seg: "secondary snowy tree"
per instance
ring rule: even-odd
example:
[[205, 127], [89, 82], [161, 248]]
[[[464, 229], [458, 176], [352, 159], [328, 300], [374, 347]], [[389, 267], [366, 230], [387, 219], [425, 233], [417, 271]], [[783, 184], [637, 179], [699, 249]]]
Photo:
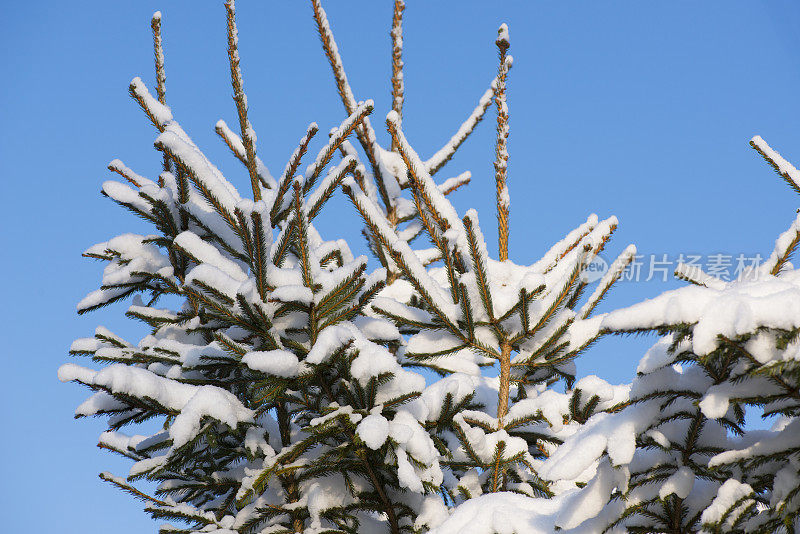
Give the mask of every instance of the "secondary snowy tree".
[[[618, 406], [619, 412], [596, 416], [548, 460], [544, 475], [552, 479], [574, 476], [602, 454], [602, 461], [592, 482], [569, 503], [559, 526], [570, 528], [591, 517], [575, 531], [664, 532], [674, 533], [707, 532], [795, 532], [800, 526], [800, 428], [797, 421], [800, 405], [800, 362], [797, 337], [800, 332], [800, 273], [788, 261], [800, 239], [800, 217], [776, 241], [774, 251], [762, 265], [745, 265], [731, 283], [712, 277], [696, 266], [680, 265], [675, 275], [695, 284], [605, 316], [599, 328], [619, 332], [657, 332], [664, 336], [642, 359], [627, 402]], [[800, 173], [757, 136], [750, 143], [796, 192], [800, 192]], [[769, 431], [744, 429], [744, 417], [747, 407], [762, 407], [764, 416], [777, 418]], [[580, 505], [585, 509], [579, 516], [567, 513], [568, 507]]]

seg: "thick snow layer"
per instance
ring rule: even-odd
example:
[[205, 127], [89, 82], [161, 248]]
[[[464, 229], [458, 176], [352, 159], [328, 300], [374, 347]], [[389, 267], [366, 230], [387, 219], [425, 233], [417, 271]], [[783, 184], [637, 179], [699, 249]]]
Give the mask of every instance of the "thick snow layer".
[[270, 298], [280, 301], [287, 302], [296, 302], [308, 305], [313, 302], [314, 298], [313, 292], [310, 288], [300, 285], [285, 285], [275, 289], [275, 290], [270, 293]]
[[640, 361], [637, 368], [637, 373], [649, 373], [672, 363], [676, 356], [668, 350], [673, 342], [672, 336], [665, 336], [649, 349], [647, 351]]
[[712, 502], [710, 506], [706, 508], [702, 514], [701, 519], [701, 524], [717, 524], [738, 500], [753, 494], [753, 490], [748, 484], [744, 484], [733, 479], [728, 479], [719, 489], [717, 495]]
[[775, 151], [759, 136], [755, 136], [750, 140], [756, 147], [778, 166], [778, 169], [781, 174], [789, 178], [794, 183], [796, 188], [800, 188], [800, 172], [790, 163], [783, 158], [780, 154]]
[[242, 362], [250, 368], [254, 370], [263, 372], [272, 375], [287, 378], [297, 377], [300, 367], [299, 361], [296, 355], [286, 350], [270, 350], [272, 351], [254, 352], [249, 352], [242, 357]]
[[436, 381], [425, 388], [419, 397], [407, 405], [405, 409], [410, 412], [420, 421], [434, 421], [438, 419], [445, 398], [449, 393], [454, 404], [459, 403], [466, 397], [474, 392], [480, 379], [474, 376], [456, 373]]
[[242, 282], [248, 278], [244, 271], [235, 263], [222, 255], [217, 247], [203, 240], [193, 232], [185, 231], [175, 237], [174, 244], [181, 248], [201, 263], [205, 263], [215, 267], [237, 281]]
[[[412, 414], [404, 410], [400, 410], [391, 421], [389, 427], [389, 437], [399, 445], [395, 450], [398, 461], [398, 480], [401, 486], [419, 493], [423, 492], [423, 481], [438, 487], [442, 482], [443, 475], [438, 462], [439, 454], [431, 438]], [[415, 462], [411, 462], [408, 458], [412, 458]], [[420, 463], [425, 467], [420, 467]]]
[[752, 445], [739, 449], [724, 451], [714, 456], [709, 463], [712, 468], [740, 460], [762, 456], [779, 455], [791, 450], [796, 449], [800, 434], [800, 419], [791, 419], [789, 423], [778, 431], [761, 432], [753, 435], [758, 439]]
[[752, 333], [759, 327], [765, 327], [789, 330], [800, 327], [800, 272], [792, 271], [779, 277], [764, 275], [756, 280], [745, 280], [728, 283], [724, 289], [690, 286], [667, 292], [659, 296], [627, 308], [609, 313], [602, 322], [602, 327], [614, 330], [650, 329], [662, 325], [693, 324], [692, 349], [698, 355], [708, 354], [717, 348], [719, 342], [718, 335], [730, 338]]
[[75, 413], [76, 417], [94, 416], [95, 415], [128, 408], [127, 404], [121, 401], [104, 391], [99, 391], [89, 397], [76, 408]]
[[535, 499], [514, 493], [501, 492], [482, 495], [468, 500], [456, 508], [448, 519], [436, 528], [431, 529], [430, 534], [513, 534], [552, 534], [555, 529], [554, 516], [563, 504], [563, 499], [559, 497], [551, 499]]
[[[110, 253], [113, 258], [103, 271], [102, 288], [91, 292], [78, 303], [77, 308], [80, 311], [99, 305], [128, 292], [130, 283], [143, 280], [140, 273], [159, 274], [168, 277], [172, 275], [172, 269], [168, 257], [155, 245], [146, 241], [150, 236], [144, 236], [133, 234], [123, 234], [106, 242], [97, 244], [89, 248], [84, 254], [95, 256], [105, 256]], [[116, 184], [126, 188], [123, 184]]]
[[358, 436], [370, 449], [377, 450], [384, 444], [389, 434], [389, 422], [381, 414], [371, 414], [363, 419], [358, 425], [356, 431]]
[[122, 364], [115, 364], [96, 371], [70, 363], [62, 366], [57, 374], [62, 382], [75, 380], [90, 386], [100, 387], [114, 393], [122, 393], [133, 397], [153, 400], [168, 409], [179, 413], [170, 427], [170, 435], [176, 448], [190, 441], [200, 429], [200, 420], [207, 415], [235, 429], [239, 423], [252, 422], [253, 412], [243, 406], [233, 394], [215, 386], [193, 386], [159, 376], [145, 369], [133, 367]]
[[136, 77], [131, 81], [130, 86], [131, 90], [146, 103], [146, 108], [152, 113], [158, 127], [162, 128], [172, 121], [173, 117], [170, 109], [151, 96], [146, 86], [140, 78]]
[[211, 264], [203, 263], [194, 267], [187, 275], [185, 279], [187, 285], [197, 282], [213, 288], [223, 294], [233, 299], [236, 295], [242, 285], [242, 283]]
[[658, 406], [646, 405], [637, 405], [616, 413], [602, 413], [594, 415], [573, 437], [561, 446], [545, 461], [540, 470], [540, 474], [543, 478], [555, 481], [575, 479], [606, 452], [614, 465], [621, 465], [630, 463], [634, 456], [636, 435], [644, 429], [658, 410]]
[[174, 154], [190, 172], [193, 178], [197, 182], [215, 198], [228, 213], [232, 213], [241, 198], [238, 192], [224, 177], [217, 167], [212, 164], [177, 123], [173, 121], [168, 123], [163, 132], [157, 138], [156, 145]]
[[114, 159], [109, 163], [108, 168], [113, 171], [123, 176], [131, 182], [137, 187], [156, 186], [156, 183], [138, 174], [128, 167], [119, 159]]
[[620, 475], [624, 477], [625, 472], [614, 470], [607, 461], [603, 461], [598, 468], [596, 474], [588, 484], [582, 490], [564, 494], [564, 504], [558, 512], [556, 522], [559, 527], [566, 529], [575, 528], [588, 519], [594, 517], [601, 512], [614, 488], [621, 485]]
[[685, 499], [690, 493], [694, 485], [695, 480], [695, 476], [692, 470], [688, 467], [682, 466], [669, 477], [661, 486], [659, 490], [659, 498], [664, 499], [669, 495], [674, 494], [681, 499]]

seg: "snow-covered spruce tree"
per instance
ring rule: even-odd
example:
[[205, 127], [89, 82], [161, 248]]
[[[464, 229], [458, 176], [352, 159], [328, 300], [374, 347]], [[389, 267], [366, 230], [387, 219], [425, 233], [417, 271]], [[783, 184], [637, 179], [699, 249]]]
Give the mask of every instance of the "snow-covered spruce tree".
[[[527, 496], [550, 496], [576, 487], [581, 478], [550, 485], [536, 474], [542, 459], [595, 412], [615, 406], [625, 393], [592, 376], [575, 383], [573, 359], [598, 336], [597, 321], [589, 316], [633, 256], [632, 246], [620, 256], [589, 298], [583, 301], [585, 267], [601, 251], [616, 226], [615, 217], [599, 223], [593, 215], [532, 266], [516, 266], [508, 260], [509, 198], [506, 182], [508, 118], [504, 84], [511, 62], [507, 28], [500, 27], [500, 71], [476, 109], [444, 148], [424, 163], [402, 134], [402, 2], [395, 2], [393, 25], [393, 109], [386, 120], [392, 140], [391, 151], [380, 148], [368, 120], [373, 104], [354, 101], [321, 3], [311, 5], [348, 114], [301, 176], [296, 173], [318, 127], [313, 123], [277, 180], [256, 155], [256, 135], [248, 119], [238, 52], [234, 4], [226, 2], [231, 76], [240, 134], [219, 121], [215, 130], [247, 170], [254, 200], [243, 199], [176, 122], [167, 106], [159, 13], [153, 19], [156, 66], [156, 99], [137, 78], [129, 91], [159, 132], [155, 145], [163, 154], [163, 173], [153, 182], [114, 160], [109, 168], [131, 183], [105, 182], [103, 193], [155, 226], [157, 235], [125, 234], [90, 248], [85, 255], [108, 262], [101, 287], [78, 304], [80, 314], [134, 296], [127, 316], [146, 322], [152, 332], [134, 345], [99, 327], [94, 338], [76, 340], [71, 352], [107, 365], [98, 370], [67, 364], [58, 372], [62, 380], [80, 382], [95, 391], [75, 415], [109, 417], [109, 431], [102, 434], [99, 445], [136, 461], [126, 479], [104, 473], [100, 477], [145, 501], [152, 516], [187, 523], [188, 527], [164, 525], [160, 532], [345, 532], [422, 530], [442, 524], [453, 506], [481, 493], [508, 490]], [[496, 178], [501, 261], [490, 260], [474, 210], [461, 219], [444, 196], [469, 179], [467, 174], [437, 185], [430, 176], [445, 164], [495, 101], [498, 112]], [[370, 246], [383, 267], [367, 275], [366, 259], [353, 257], [344, 241], [324, 241], [311, 223], [340, 183], [365, 219]], [[162, 429], [142, 435], [123, 435], [124, 426], [157, 421]], [[445, 376], [428, 387], [413, 367], [427, 367]], [[433, 249], [413, 250], [408, 243], [421, 234], [430, 239]], [[355, 131], [371, 170], [346, 138]], [[158, 299], [182, 303], [177, 310], [156, 308]], [[500, 377], [485, 378], [482, 368], [497, 364]], [[156, 484], [150, 493], [134, 486], [142, 478]], [[561, 379], [572, 389], [563, 394], [550, 387]], [[342, 161], [330, 166], [337, 150]]]
[[[498, 115], [495, 172], [497, 195], [500, 261], [490, 259], [474, 209], [461, 218], [432, 179], [429, 168], [404, 137], [398, 112], [391, 111], [386, 124], [403, 165], [418, 217], [443, 266], [429, 266], [392, 225], [389, 214], [350, 177], [342, 185], [365, 220], [369, 234], [398, 271], [398, 278], [375, 298], [370, 306], [373, 314], [391, 319], [405, 336], [396, 354], [403, 367], [427, 367], [445, 376], [406, 407], [430, 433], [441, 456], [438, 462], [447, 469], [440, 489], [444, 500], [427, 499], [426, 513], [418, 518], [418, 525], [436, 526], [447, 517], [448, 507], [485, 492], [514, 491], [529, 496], [548, 496], [574, 486], [570, 481], [554, 487], [538, 478], [537, 465], [559, 442], [595, 412], [620, 402], [620, 392], [593, 376], [565, 394], [548, 387], [563, 379], [570, 388], [575, 380], [573, 359], [595, 339], [599, 332], [590, 314], [632, 258], [636, 248], [630, 246], [613, 264], [586, 301], [580, 299], [588, 283], [583, 271], [603, 248], [617, 224], [614, 217], [600, 223], [594, 215], [557, 244], [538, 262], [529, 266], [514, 265], [508, 258], [509, 194], [506, 186], [508, 118], [504, 84], [510, 63], [508, 29], [503, 24], [496, 42], [501, 55], [495, 93]], [[482, 367], [497, 365], [500, 377], [484, 377]]]
[[[389, 151], [380, 147], [368, 120], [373, 104], [355, 101], [322, 6], [315, 0], [312, 9], [348, 115], [301, 176], [296, 172], [318, 129], [313, 123], [277, 180], [256, 155], [256, 135], [249, 121], [239, 62], [234, 3], [227, 1], [228, 50], [239, 134], [219, 120], [215, 130], [247, 170], [254, 200], [243, 199], [175, 121], [166, 100], [160, 12], [152, 20], [156, 65], [156, 99], [137, 77], [129, 91], [159, 132], [155, 145], [163, 154], [163, 172], [156, 181], [142, 177], [116, 159], [108, 167], [131, 183], [105, 182], [102, 193], [155, 226], [157, 235], [122, 235], [88, 249], [86, 256], [107, 261], [102, 286], [79, 303], [80, 314], [134, 296], [127, 315], [148, 324], [152, 332], [135, 345], [100, 327], [93, 338], [77, 340], [70, 351], [106, 365], [98, 371], [67, 363], [60, 371], [61, 380], [79, 382], [96, 391], [76, 412], [76, 416], [108, 416], [110, 430], [102, 434], [99, 445], [136, 461], [126, 480], [104, 472], [100, 477], [145, 501], [152, 516], [188, 523], [188, 528], [166, 525], [161, 532], [249, 532], [405, 530], [424, 528], [441, 518], [443, 478], [437, 458], [452, 459], [437, 428], [434, 442], [418, 422], [423, 402], [410, 409], [399, 409], [425, 387], [422, 377], [399, 366], [395, 352], [407, 342], [393, 325], [366, 305], [382, 287], [404, 273], [392, 250], [402, 242], [420, 269], [440, 256], [442, 247], [412, 252], [408, 244], [431, 224], [419, 200], [430, 193], [414, 187], [396, 136]], [[325, 202], [349, 173], [348, 190], [357, 188], [387, 227], [368, 226], [367, 238], [383, 268], [368, 275], [365, 258], [353, 258], [345, 241], [324, 241], [311, 224]], [[469, 181], [469, 172], [435, 186], [430, 180], [473, 130], [495, 98], [507, 122], [501, 87], [511, 62], [509, 57], [475, 109], [447, 144], [423, 164], [427, 179], [439, 199]], [[403, 98], [401, 25], [404, 3], [395, 1], [392, 26], [393, 122], [398, 128]], [[587, 235], [598, 222], [593, 218], [551, 251], [539, 270], [552, 271], [562, 256], [588, 245]], [[132, 436], [121, 433], [126, 425], [159, 422], [159, 432]], [[367, 171], [347, 137], [355, 131], [370, 167]], [[393, 296], [414, 303], [420, 298], [399, 285]], [[132, 485], [141, 478], [157, 484], [149, 494]], [[176, 309], [156, 308], [158, 300], [183, 303]], [[507, 209], [507, 192], [498, 179], [498, 197]], [[570, 281], [571, 300], [585, 284]], [[460, 272], [466, 248], [445, 252], [461, 254], [456, 264]], [[325, 174], [337, 150], [343, 159]], [[477, 370], [474, 354], [466, 357], [468, 369]], [[459, 410], [479, 404], [459, 398]], [[591, 397], [582, 411], [592, 410], [599, 400]], [[553, 315], [566, 301], [566, 294], [553, 306]], [[504, 135], [498, 145], [498, 156], [504, 155]], [[435, 403], [435, 387], [425, 393]], [[412, 191], [412, 199], [401, 197], [404, 189]], [[602, 232], [609, 233], [614, 221], [607, 222]], [[498, 398], [498, 385], [487, 388]], [[506, 159], [498, 158], [498, 174]], [[403, 362], [421, 363], [404, 355]]]
[[[158, 96], [154, 99], [140, 79], [134, 79], [129, 91], [159, 132], [154, 146], [163, 153], [163, 172], [156, 181], [142, 177], [115, 159], [109, 167], [131, 183], [105, 182], [102, 193], [155, 226], [155, 235], [124, 234], [90, 248], [84, 255], [107, 262], [101, 286], [78, 305], [79, 314], [134, 296], [126, 315], [149, 325], [151, 332], [135, 345], [100, 327], [93, 338], [76, 340], [70, 351], [104, 365], [98, 370], [67, 363], [59, 371], [60, 380], [79, 382], [96, 392], [76, 410], [76, 416], [108, 416], [109, 430], [101, 435], [98, 445], [136, 461], [125, 479], [104, 472], [100, 477], [141, 499], [152, 517], [187, 523], [187, 527], [164, 525], [160, 532], [325, 532], [406, 531], [414, 521], [424, 488], [434, 489], [442, 482], [434, 445], [423, 428], [398, 406], [418, 395], [425, 385], [421, 375], [402, 369], [385, 345], [399, 343], [399, 333], [389, 321], [363, 316], [364, 308], [386, 280], [383, 268], [368, 274], [365, 257], [354, 258], [344, 240], [324, 241], [313, 226], [314, 218], [345, 177], [356, 172], [357, 160], [349, 155], [326, 172], [335, 153], [372, 110], [372, 102], [357, 103], [348, 118], [336, 128], [302, 176], [296, 173], [317, 127], [313, 124], [277, 180], [256, 155], [256, 135], [248, 120], [238, 53], [234, 3], [229, 0], [226, 4], [231, 77], [241, 136], [220, 122], [216, 130], [248, 171], [254, 200], [244, 199], [179, 126], [165, 102], [165, 81], [159, 12], [153, 18]], [[143, 435], [123, 435], [124, 426], [159, 421], [161, 430]], [[137, 489], [133, 484], [142, 479], [156, 483], [153, 493]], [[157, 308], [158, 300], [182, 301], [176, 309]]]
[[[675, 275], [694, 284], [606, 316], [599, 327], [617, 332], [656, 332], [664, 336], [641, 360], [628, 402], [617, 413], [595, 416], [550, 459], [544, 474], [550, 478], [572, 477], [601, 454], [604, 458], [593, 481], [565, 508], [584, 507], [585, 513], [562, 520], [558, 525], [571, 528], [585, 518], [598, 514], [575, 530], [582, 532], [604, 531], [685, 533], [696, 532], [795, 532], [800, 526], [800, 427], [797, 422], [800, 409], [800, 273], [788, 261], [800, 239], [800, 217], [777, 240], [773, 251], [762, 265], [745, 266], [731, 283], [710, 276], [695, 266], [679, 265]], [[800, 173], [758, 137], [751, 139], [751, 144], [796, 192], [800, 192]], [[761, 407], [765, 417], [778, 417], [770, 431], [743, 429], [746, 407]]]

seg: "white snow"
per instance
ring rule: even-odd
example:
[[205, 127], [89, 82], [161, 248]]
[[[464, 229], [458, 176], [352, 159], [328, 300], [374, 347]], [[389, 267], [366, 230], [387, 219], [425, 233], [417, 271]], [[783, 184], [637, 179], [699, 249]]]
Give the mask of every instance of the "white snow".
[[73, 364], [65, 364], [59, 370], [58, 377], [63, 382], [75, 380], [90, 386], [102, 387], [113, 393], [122, 393], [136, 397], [151, 399], [168, 409], [179, 412], [170, 428], [170, 434], [175, 448], [179, 447], [193, 438], [199, 430], [201, 418], [208, 416], [225, 424], [232, 428], [237, 428], [238, 424], [252, 421], [252, 411], [244, 407], [233, 394], [215, 386], [194, 386], [161, 377], [147, 370], [122, 364], [114, 364], [96, 371]]
[[356, 431], [358, 436], [370, 449], [377, 450], [384, 444], [389, 434], [389, 421], [380, 414], [372, 414], [362, 419], [358, 425]]
[[147, 110], [156, 121], [156, 126], [160, 129], [165, 128], [167, 124], [173, 121], [173, 117], [171, 111], [166, 105], [162, 104], [156, 99], [151, 96], [146, 86], [138, 76], [130, 82], [130, 90], [139, 98], [144, 102]]
[[800, 273], [792, 272], [778, 278], [766, 275], [756, 280], [729, 282], [723, 290], [696, 286], [690, 286], [666, 292], [657, 297], [618, 311], [611, 312], [603, 319], [602, 327], [614, 330], [629, 330], [684, 323], [693, 325], [692, 350], [699, 355], [708, 354], [718, 347], [720, 335], [731, 339], [754, 331], [760, 327], [790, 330], [800, 326]]
[[242, 357], [242, 362], [250, 368], [254, 370], [263, 372], [272, 375], [287, 378], [295, 377], [299, 374], [300, 364], [296, 355], [286, 350], [272, 350], [270, 351], [261, 351], [249, 352]]
[[509, 31], [508, 27], [506, 23], [502, 23], [498, 30], [498, 36], [497, 41], [502, 41], [506, 43], [507, 47], [510, 42]]
[[203, 240], [193, 232], [189, 231], [184, 231], [175, 237], [174, 244], [182, 249], [202, 263], [209, 264], [218, 269], [235, 280], [242, 282], [248, 278], [247, 274], [234, 262], [226, 258], [219, 252], [218, 248]]
[[460, 126], [456, 132], [442, 147], [428, 159], [424, 163], [425, 167], [429, 172], [434, 173], [448, 161], [459, 147], [473, 131], [484, 115], [491, 104], [497, 82], [497, 77], [491, 83], [489, 87], [480, 98], [477, 105], [467, 118]]
[[783, 158], [780, 154], [775, 151], [759, 136], [755, 136], [750, 140], [755, 146], [777, 165], [780, 173], [795, 184], [795, 188], [800, 188], [800, 172], [790, 163]]
[[679, 499], [684, 499], [690, 494], [695, 482], [695, 476], [692, 470], [686, 466], [682, 466], [669, 477], [661, 486], [659, 490], [659, 498], [664, 499], [671, 494], [675, 494]]
[[430, 534], [460, 534], [468, 532], [472, 534], [552, 534], [554, 530], [554, 515], [563, 504], [563, 500], [558, 497], [551, 499], [534, 499], [515, 493], [501, 492], [483, 495], [469, 500], [457, 507], [449, 518], [436, 528], [431, 529]]
[[717, 495], [712, 502], [710, 506], [706, 508], [702, 514], [701, 519], [701, 524], [711, 524], [718, 523], [722, 518], [738, 500], [753, 494], [752, 488], [748, 485], [740, 482], [734, 479], [728, 479], [719, 489]]

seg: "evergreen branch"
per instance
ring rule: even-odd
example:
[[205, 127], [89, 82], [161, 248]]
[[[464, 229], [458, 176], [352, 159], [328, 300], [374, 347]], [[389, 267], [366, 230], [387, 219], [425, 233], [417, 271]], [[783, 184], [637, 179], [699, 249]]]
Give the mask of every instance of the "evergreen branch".
[[[411, 178], [415, 193], [421, 196], [427, 209], [442, 231], [447, 232], [451, 227], [458, 237], [454, 237], [456, 241], [464, 235], [465, 230], [462, 222], [452, 205], [438, 189], [425, 165], [408, 142], [401, 128], [396, 114], [390, 112], [387, 116], [387, 127], [392, 138], [396, 140], [400, 154]], [[460, 256], [460, 260], [465, 264], [469, 264], [470, 260], [468, 252], [457, 248], [457, 252]]]
[[[245, 147], [240, 136], [231, 130], [227, 125], [224, 120], [219, 120], [215, 126], [215, 131], [222, 139], [233, 155], [247, 168], [247, 155]], [[274, 188], [276, 184], [266, 166], [258, 156], [256, 156], [256, 166], [258, 178], [260, 183], [264, 188], [269, 189]]]
[[[123, 299], [138, 291], [142, 291], [146, 288], [139, 286], [134, 286], [104, 298], [101, 302], [85, 307], [77, 309], [77, 313], [81, 315], [101, 308]], [[104, 293], [112, 293], [109, 291], [104, 291]]]
[[782, 269], [787, 263], [800, 242], [800, 215], [798, 215], [792, 225], [776, 239], [775, 246], [773, 251], [760, 270], [763, 271], [768, 270], [771, 275], [776, 276], [780, 273]]
[[267, 235], [261, 214], [254, 210], [251, 214], [251, 220], [253, 228], [253, 242], [252, 269], [256, 279], [257, 288], [262, 301], [266, 301], [267, 293], [275, 289], [267, 282], [268, 258], [268, 252], [266, 248], [267, 239]]
[[308, 222], [304, 210], [302, 191], [302, 187], [298, 181], [294, 182], [294, 209], [295, 213], [294, 220], [294, 226], [296, 230], [297, 245], [296, 247], [301, 266], [304, 285], [313, 291], [314, 287], [312, 276], [310, 254], [308, 240]]
[[796, 193], [800, 194], [800, 172], [791, 164], [775, 151], [759, 136], [754, 136], [749, 143], [775, 171]]
[[725, 283], [719, 279], [705, 273], [700, 266], [682, 263], [678, 263], [674, 272], [674, 276], [677, 278], [699, 286], [717, 289], [724, 287]]
[[491, 324], [496, 327], [492, 297], [486, 267], [488, 258], [487, 257], [484, 244], [479, 242], [482, 236], [478, 236], [479, 229], [476, 222], [473, 219], [472, 213], [468, 213], [463, 220], [466, 231], [472, 263], [476, 281], [484, 308]]
[[353, 271], [345, 277], [325, 295], [319, 301], [315, 306], [321, 315], [328, 309], [334, 309], [342, 302], [349, 300], [359, 290], [353, 290], [353, 286], [361, 279], [366, 269], [366, 262], [365, 261], [355, 262]]
[[498, 80], [495, 76], [488, 88], [481, 97], [477, 105], [467, 119], [462, 123], [457, 131], [443, 147], [425, 161], [425, 166], [427, 170], [431, 175], [435, 175], [455, 154], [458, 149], [474, 130], [483, 118], [486, 112], [492, 103]]
[[271, 262], [276, 266], [280, 267], [287, 255], [292, 241], [295, 230], [295, 224], [286, 224], [282, 229], [272, 247], [272, 251]]
[[524, 334], [528, 336], [538, 331], [554, 316], [566, 299], [578, 278], [585, 260], [586, 255], [585, 251], [577, 260], [571, 274], [557, 296], [542, 315], [536, 325]]
[[465, 171], [457, 176], [446, 180], [446, 181], [438, 185], [438, 189], [442, 192], [443, 195], [448, 195], [461, 187], [470, 183], [471, 179], [471, 171]]
[[168, 506], [168, 504], [164, 501], [159, 500], [144, 493], [127, 483], [122, 479], [107, 472], [103, 472], [98, 475], [100, 479], [110, 483], [115, 486], [138, 499], [147, 502], [151, 502], [161, 506]]
[[338, 148], [354, 130], [365, 121], [374, 108], [374, 104], [372, 100], [368, 100], [359, 104], [352, 114], [345, 119], [339, 127], [334, 130], [327, 143], [320, 151], [316, 159], [306, 170], [306, 178], [303, 191], [306, 195], [316, 181], [324, 167], [328, 164]]
[[133, 79], [129, 86], [129, 94], [139, 105], [145, 113], [150, 121], [160, 132], [164, 131], [167, 124], [172, 121], [172, 114], [168, 107], [152, 97], [141, 79], [137, 77]]
[[584, 320], [588, 317], [617, 280], [621, 277], [624, 271], [635, 257], [637, 250], [634, 245], [629, 245], [615, 260], [601, 279], [597, 287], [584, 305], [577, 313], [577, 317]]
[[114, 159], [109, 164], [107, 168], [111, 171], [121, 176], [137, 188], [140, 188], [147, 184], [154, 184], [153, 182], [139, 175], [129, 168], [119, 159]]
[[385, 222], [380, 220], [376, 207], [371, 205], [368, 198], [345, 181], [343, 186], [345, 192], [351, 199], [374, 235], [381, 240], [381, 244], [391, 255], [392, 259], [401, 269], [419, 294], [437, 317], [457, 336], [463, 337], [456, 325], [453, 311], [446, 311], [439, 305], [444, 299], [435, 299], [432, 294], [441, 294], [436, 284], [425, 271], [418, 259], [406, 244], [399, 241]]
[[569, 233], [564, 239], [553, 245], [543, 257], [531, 267], [542, 273], [547, 273], [553, 270], [563, 258], [564, 258], [580, 243], [590, 234], [597, 224], [597, 219], [596, 215], [591, 215], [587, 221]]
[[312, 138], [318, 131], [318, 125], [313, 121], [308, 127], [306, 133], [293, 153], [290, 158], [279, 182], [277, 188], [277, 192], [270, 214], [271, 221], [273, 228], [278, 221], [278, 216], [284, 206], [284, 198], [294, 180], [296, 171], [299, 166], [303, 156], [307, 152], [308, 146]]
[[178, 154], [179, 146], [172, 141], [178, 141], [177, 136], [167, 139], [158, 138], [155, 144], [157, 148], [166, 152], [170, 155], [177, 164], [182, 172], [186, 174], [202, 195], [229, 226], [233, 230], [238, 233], [239, 229], [235, 218], [221, 198], [217, 196], [217, 192], [210, 183], [206, 183], [201, 177], [199, 172], [191, 165], [188, 158], [188, 154]]
[[385, 317], [393, 322], [400, 327], [405, 326], [410, 326], [421, 330], [426, 329], [436, 329], [437, 325], [431, 323], [419, 321], [412, 318], [399, 315], [381, 308], [379, 304], [372, 304], [372, 309], [378, 314]]
[[320, 211], [325, 203], [329, 200], [333, 193], [348, 173], [352, 173], [356, 166], [357, 162], [355, 158], [348, 156], [333, 170], [329, 173], [317, 189], [308, 197], [307, 201], [308, 207], [306, 212], [309, 220], [313, 220]]

